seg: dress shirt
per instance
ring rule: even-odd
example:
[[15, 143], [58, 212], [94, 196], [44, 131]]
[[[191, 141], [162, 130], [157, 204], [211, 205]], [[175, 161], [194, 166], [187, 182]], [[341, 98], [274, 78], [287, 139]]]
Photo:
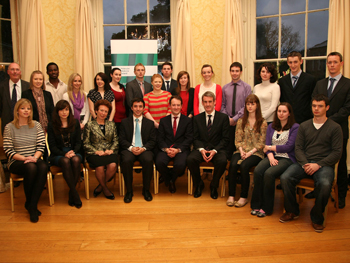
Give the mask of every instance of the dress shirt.
[[238, 119], [242, 117], [244, 113], [245, 101], [246, 97], [252, 93], [252, 90], [250, 85], [246, 83], [241, 80], [240, 79], [237, 83], [236, 90], [236, 95], [235, 114], [236, 115], [232, 116], [232, 105], [233, 93], [234, 85], [233, 81], [225, 85], [222, 89], [222, 103], [221, 112], [226, 114], [236, 122], [238, 121]]
[[292, 73], [290, 73], [290, 75], [292, 86], [294, 82], [294, 81], [293, 77], [297, 77], [295, 85], [297, 85], [297, 83], [299, 79], [302, 72], [301, 68], [300, 70], [296, 75], [292, 75]]
[[[134, 122], [133, 128], [134, 126], [133, 131], [132, 145], [129, 148], [128, 150], [131, 151], [132, 148], [135, 147], [135, 134], [136, 122], [135, 120], [136, 118], [133, 114], [133, 124]], [[142, 115], [138, 118], [139, 120], [139, 124], [140, 132], [141, 134], [142, 124], [142, 117], [143, 119]], [[142, 137], [141, 135], [141, 137], [141, 140], [143, 146]], [[147, 149], [143, 147], [145, 150]]]
[[60, 79], [56, 89], [53, 83], [52, 85], [48, 79], [45, 84], [46, 88], [46, 90], [50, 92], [52, 96], [54, 104], [54, 106], [56, 105], [58, 101], [63, 99], [63, 94], [67, 92], [67, 85], [63, 82]]
[[333, 93], [335, 89], [337, 84], [342, 76], [341, 72], [340, 74], [336, 75], [338, 76], [333, 77], [329, 76], [328, 80], [328, 84], [327, 89], [328, 91], [328, 87], [329, 89], [331, 83], [330, 79], [333, 78], [335, 79], [333, 86], [333, 91], [332, 91]]
[[12, 93], [14, 84], [16, 84], [16, 85], [17, 101], [21, 99], [21, 95], [22, 91], [21, 86], [21, 80], [20, 80], [16, 83], [14, 83], [10, 78], [9, 82], [9, 86], [10, 98], [12, 101]]
[[179, 120], [181, 116], [181, 114], [179, 114], [176, 116], [172, 114], [171, 115], [171, 124], [173, 129], [174, 119], [174, 117], [177, 117], [176, 122], [176, 131], [178, 128], [179, 124]]

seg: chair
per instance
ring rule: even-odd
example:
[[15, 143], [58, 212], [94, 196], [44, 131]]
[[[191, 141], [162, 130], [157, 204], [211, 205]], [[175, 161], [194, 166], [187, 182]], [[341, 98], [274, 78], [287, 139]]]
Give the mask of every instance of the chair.
[[[16, 174], [11, 173], [10, 176], [10, 186], [11, 204], [11, 211], [14, 212], [14, 187], [13, 183], [14, 181], [16, 182], [23, 181], [24, 179], [24, 177]], [[49, 197], [49, 205], [52, 206], [53, 204], [53, 197], [52, 178], [51, 173], [48, 172], [47, 175], [47, 189]]]
[[[301, 180], [297, 186], [299, 198], [299, 202], [297, 203], [301, 204], [303, 201], [303, 196], [302, 189], [310, 190], [313, 191], [314, 189], [314, 180], [309, 178], [305, 178]], [[334, 194], [335, 206], [336, 212], [338, 213], [339, 206], [338, 199], [338, 191], [337, 180], [338, 166], [339, 162], [337, 163], [336, 164], [334, 170], [334, 179], [331, 190], [334, 190]], [[324, 215], [324, 220], [323, 225], [325, 228], [326, 224], [326, 220], [328, 212], [328, 202], [325, 208]]]
[[[155, 194], [158, 194], [159, 190], [159, 172], [157, 169], [156, 174], [156, 181], [157, 187], [156, 185], [157, 193]], [[170, 160], [167, 166], [169, 168], [173, 168], [174, 163], [173, 160]], [[189, 173], [187, 172], [188, 168], [186, 167], [184, 174], [185, 174]]]

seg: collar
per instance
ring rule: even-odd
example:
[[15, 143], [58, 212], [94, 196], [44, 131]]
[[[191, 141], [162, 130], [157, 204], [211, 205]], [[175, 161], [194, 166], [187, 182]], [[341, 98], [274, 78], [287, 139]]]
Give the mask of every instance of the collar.
[[333, 77], [329, 76], [329, 79], [332, 78], [336, 79], [336, 81], [339, 81], [342, 76], [341, 72], [340, 74], [336, 75], [338, 76]]
[[19, 81], [17, 83], [13, 82], [10, 78], [9, 81], [10, 88], [11, 86], [12, 88], [15, 83], [17, 85], [17, 87], [21, 87], [21, 79], [19, 79]]
[[[140, 123], [142, 122], [143, 115], [142, 117], [142, 115], [138, 118]], [[136, 117], [133, 115], [133, 122], [135, 122]]]
[[213, 119], [215, 115], [215, 110], [214, 108], [213, 112], [209, 113], [209, 114], [205, 111], [206, 118], [208, 118], [208, 114], [209, 116], [210, 114]]
[[[53, 83], [52, 85], [51, 83], [48, 79], [45, 83], [46, 87], [48, 85], [54, 87]], [[65, 84], [59, 79], [58, 80], [59, 82], [58, 85], [61, 86]]]
[[295, 75], [294, 76], [291, 72], [290, 74], [291, 78], [295, 77], [299, 77], [297, 78], [299, 79], [302, 72], [301, 68], [300, 71]]

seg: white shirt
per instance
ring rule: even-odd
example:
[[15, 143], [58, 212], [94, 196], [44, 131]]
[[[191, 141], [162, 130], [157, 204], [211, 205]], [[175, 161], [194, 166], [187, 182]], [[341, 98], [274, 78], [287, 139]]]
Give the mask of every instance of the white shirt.
[[[133, 132], [132, 145], [130, 146], [128, 150], [131, 151], [132, 148], [135, 147], [135, 139], [136, 123], [136, 118], [133, 114], [133, 117], [134, 127]], [[142, 117], [143, 119], [142, 115], [137, 119], [139, 120], [139, 124], [140, 132], [141, 134], [142, 122]], [[142, 137], [141, 135], [141, 137], [141, 142], [143, 146]]]
[[204, 107], [201, 102], [202, 102], [202, 96], [205, 92], [210, 91], [214, 93], [215, 95], [216, 93], [216, 83], [213, 83], [211, 87], [208, 88], [204, 87], [203, 83], [200, 85], [198, 97], [199, 99], [199, 105], [198, 110], [199, 108], [199, 113], [201, 113], [205, 111]]
[[63, 94], [67, 92], [67, 85], [63, 82], [60, 79], [56, 90], [55, 86], [48, 81], [50, 80], [47, 80], [45, 84], [46, 88], [46, 90], [50, 92], [52, 96], [54, 104], [55, 106], [58, 101], [63, 99]]
[[12, 93], [14, 86], [14, 84], [16, 84], [16, 85], [17, 101], [21, 99], [21, 95], [22, 91], [21, 86], [21, 81], [20, 79], [17, 83], [14, 83], [10, 78], [9, 82], [9, 86], [10, 98], [12, 101]]

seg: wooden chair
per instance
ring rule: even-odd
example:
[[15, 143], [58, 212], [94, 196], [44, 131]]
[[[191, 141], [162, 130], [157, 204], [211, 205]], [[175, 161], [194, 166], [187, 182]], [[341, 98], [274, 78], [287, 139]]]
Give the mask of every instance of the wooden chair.
[[[159, 188], [159, 175], [160, 177], [159, 172], [157, 169], [156, 174], [156, 181], [157, 185], [156, 189], [157, 187], [157, 193], [155, 194], [158, 194]], [[173, 168], [174, 163], [172, 159], [168, 164], [167, 167], [171, 169], [172, 168]], [[186, 167], [184, 174], [188, 174], [188, 168]]]
[[[17, 182], [25, 180], [24, 179], [24, 177], [16, 174], [11, 173], [10, 176], [10, 186], [11, 204], [11, 211], [14, 212], [14, 187], [13, 182]], [[52, 191], [53, 193], [52, 184], [52, 178], [51, 173], [48, 172], [47, 175], [47, 185], [46, 185], [49, 197], [49, 205], [52, 206], [53, 204], [53, 196]]]
[[[314, 180], [310, 178], [303, 178], [297, 185], [298, 192], [299, 198], [299, 202], [297, 203], [301, 204], [303, 201], [303, 196], [302, 189], [310, 190], [313, 191], [314, 189]], [[334, 173], [334, 178], [332, 186], [332, 190], [334, 191], [335, 209], [338, 214], [339, 205], [338, 200], [338, 191], [337, 180], [338, 166], [339, 162], [335, 164]], [[326, 220], [328, 212], [328, 206], [329, 202], [328, 202], [325, 208], [324, 215], [324, 220], [323, 225], [325, 228], [326, 224]]]

